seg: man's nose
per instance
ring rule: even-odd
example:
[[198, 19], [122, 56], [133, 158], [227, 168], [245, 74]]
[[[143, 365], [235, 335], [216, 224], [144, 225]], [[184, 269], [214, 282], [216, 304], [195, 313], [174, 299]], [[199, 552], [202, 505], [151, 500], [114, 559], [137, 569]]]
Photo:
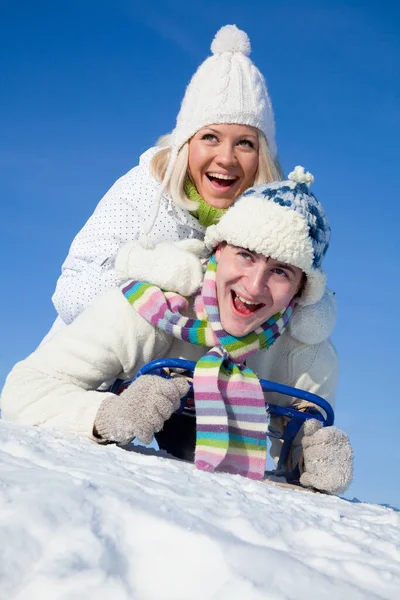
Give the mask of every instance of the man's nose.
[[256, 298], [265, 295], [268, 288], [268, 284], [269, 274], [268, 270], [264, 264], [260, 262], [259, 264], [255, 264], [253, 268], [249, 274], [246, 283], [246, 287], [248, 291], [252, 296]]

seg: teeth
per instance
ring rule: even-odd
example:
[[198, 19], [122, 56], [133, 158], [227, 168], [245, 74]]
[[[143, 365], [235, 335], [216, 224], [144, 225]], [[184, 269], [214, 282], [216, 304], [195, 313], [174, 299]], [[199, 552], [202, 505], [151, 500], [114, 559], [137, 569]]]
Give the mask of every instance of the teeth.
[[207, 174], [209, 175], [209, 176], [220, 179], [225, 180], [235, 180], [236, 178], [237, 177], [222, 174], [218, 173], [214, 173], [212, 172]]
[[241, 301], [242, 302], [247, 305], [251, 305], [254, 306], [258, 303], [256, 303], [249, 301], [242, 297], [238, 294], [236, 294], [237, 296]]

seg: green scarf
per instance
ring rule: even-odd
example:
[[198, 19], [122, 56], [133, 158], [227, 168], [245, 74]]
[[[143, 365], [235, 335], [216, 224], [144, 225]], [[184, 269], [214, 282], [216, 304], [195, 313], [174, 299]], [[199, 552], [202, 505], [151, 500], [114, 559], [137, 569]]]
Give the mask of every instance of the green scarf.
[[198, 209], [190, 212], [199, 221], [200, 225], [207, 227], [216, 224], [227, 209], [217, 209], [207, 204], [199, 194], [193, 182], [187, 177], [184, 183], [184, 190], [186, 195], [189, 199], [198, 203]]

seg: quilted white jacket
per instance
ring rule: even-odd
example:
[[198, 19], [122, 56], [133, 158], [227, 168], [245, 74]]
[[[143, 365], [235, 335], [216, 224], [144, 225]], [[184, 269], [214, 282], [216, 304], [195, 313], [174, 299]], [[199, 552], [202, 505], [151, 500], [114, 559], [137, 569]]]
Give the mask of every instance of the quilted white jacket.
[[[59, 316], [64, 323], [69, 324], [91, 303], [93, 299], [117, 284], [115, 269], [115, 258], [119, 250], [125, 243], [138, 239], [157, 210], [156, 198], [159, 185], [150, 173], [150, 161], [157, 150], [153, 147], [146, 151], [140, 158], [139, 164], [118, 180], [104, 196], [87, 222], [74, 239], [62, 268], [52, 300]], [[149, 236], [154, 243], [165, 241], [175, 241], [192, 238], [203, 239], [205, 228], [187, 211], [176, 206], [165, 193], [162, 197], [157, 220]]]

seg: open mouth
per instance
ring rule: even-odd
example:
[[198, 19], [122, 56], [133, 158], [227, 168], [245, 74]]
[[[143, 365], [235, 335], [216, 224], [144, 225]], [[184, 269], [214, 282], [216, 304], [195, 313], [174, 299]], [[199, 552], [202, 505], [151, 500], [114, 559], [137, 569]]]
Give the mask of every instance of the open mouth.
[[221, 174], [219, 173], [211, 172], [206, 174], [207, 177], [212, 184], [214, 188], [220, 189], [221, 191], [225, 191], [231, 189], [239, 179], [239, 176], [234, 176]]
[[231, 296], [233, 305], [237, 312], [243, 316], [247, 316], [253, 314], [258, 310], [266, 305], [262, 303], [253, 303], [240, 296], [235, 292], [231, 289]]

